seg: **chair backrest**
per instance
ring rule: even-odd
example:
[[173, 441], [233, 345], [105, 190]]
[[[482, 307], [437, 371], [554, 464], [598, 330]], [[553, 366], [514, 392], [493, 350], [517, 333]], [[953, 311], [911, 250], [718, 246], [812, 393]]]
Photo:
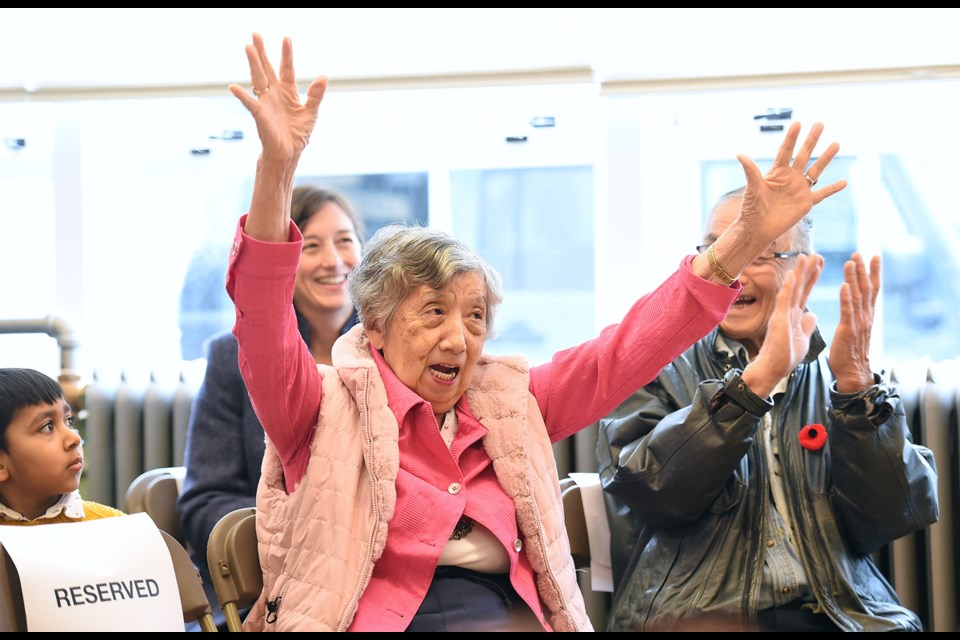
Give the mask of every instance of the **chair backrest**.
[[0, 543], [0, 632], [26, 632], [26, 617], [19, 574], [12, 560]]
[[590, 551], [587, 524], [579, 486], [572, 478], [564, 478], [561, 482], [561, 495], [564, 511], [565, 523], [571, 549], [571, 554], [577, 569], [590, 568]]
[[203, 587], [202, 579], [186, 550], [171, 534], [161, 529], [161, 533], [170, 553], [177, 581], [182, 607], [184, 623], [198, 622], [202, 631], [207, 632], [218, 632], [217, 627], [213, 617], [212, 610]]
[[243, 630], [240, 612], [249, 608], [259, 596], [263, 587], [263, 578], [259, 559], [256, 530], [256, 508], [242, 508], [233, 511], [222, 517], [214, 527], [208, 539], [207, 550], [208, 567], [219, 603], [224, 612], [228, 631], [235, 632]]
[[125, 499], [125, 513], [146, 512], [158, 527], [171, 535], [183, 546], [184, 541], [180, 526], [179, 516], [176, 505], [181, 483], [186, 471], [185, 466], [165, 467], [148, 470], [140, 474], [128, 487]]

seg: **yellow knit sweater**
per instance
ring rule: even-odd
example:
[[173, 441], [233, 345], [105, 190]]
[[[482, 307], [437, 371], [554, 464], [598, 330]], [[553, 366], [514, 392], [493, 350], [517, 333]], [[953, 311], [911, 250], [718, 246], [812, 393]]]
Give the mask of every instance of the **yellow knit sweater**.
[[90, 501], [83, 500], [83, 505], [85, 516], [81, 519], [68, 517], [64, 511], [52, 518], [44, 518], [33, 520], [16, 520], [0, 517], [0, 525], [28, 526], [61, 523], [77, 522], [126, 515], [125, 513], [115, 508]]

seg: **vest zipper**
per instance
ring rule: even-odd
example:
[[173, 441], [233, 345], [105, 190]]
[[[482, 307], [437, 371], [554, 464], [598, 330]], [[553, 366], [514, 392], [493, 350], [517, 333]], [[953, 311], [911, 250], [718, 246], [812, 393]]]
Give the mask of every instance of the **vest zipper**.
[[279, 595], [273, 600], [267, 602], [266, 605], [267, 610], [266, 623], [271, 624], [276, 622], [283, 597], [289, 583], [287, 583], [282, 588]]

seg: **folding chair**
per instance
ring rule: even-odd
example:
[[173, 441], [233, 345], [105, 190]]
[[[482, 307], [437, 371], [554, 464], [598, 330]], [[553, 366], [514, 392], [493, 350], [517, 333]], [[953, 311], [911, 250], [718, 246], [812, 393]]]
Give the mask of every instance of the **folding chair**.
[[570, 544], [572, 555], [576, 569], [586, 569], [590, 567], [590, 552], [588, 532], [582, 499], [580, 493], [580, 488], [572, 478], [564, 478], [561, 482], [561, 496], [563, 504], [566, 529]]
[[263, 578], [259, 560], [256, 529], [256, 508], [242, 508], [233, 511], [222, 517], [214, 527], [208, 540], [207, 549], [208, 566], [219, 604], [224, 611], [228, 632], [238, 632], [243, 630], [240, 612], [249, 609], [259, 596], [263, 587]]
[[204, 590], [201, 577], [188, 553], [178, 541], [169, 533], [160, 529], [162, 535], [170, 553], [176, 576], [182, 607], [184, 623], [198, 622], [203, 632], [217, 632], [218, 630], [214, 620], [211, 607]]
[[26, 617], [19, 574], [12, 560], [0, 543], [0, 632], [26, 632]]
[[185, 466], [165, 467], [148, 470], [140, 474], [129, 486], [125, 499], [125, 513], [146, 512], [161, 530], [170, 534], [183, 546], [184, 541], [180, 527], [179, 514], [176, 507], [176, 502], [179, 495], [180, 485], [185, 474]]

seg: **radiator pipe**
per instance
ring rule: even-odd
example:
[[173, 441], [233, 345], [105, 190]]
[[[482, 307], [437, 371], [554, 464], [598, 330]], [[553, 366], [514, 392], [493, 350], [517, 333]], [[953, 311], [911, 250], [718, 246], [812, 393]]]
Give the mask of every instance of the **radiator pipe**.
[[0, 319], [0, 334], [31, 334], [42, 333], [56, 339], [60, 352], [60, 372], [58, 379], [63, 389], [66, 400], [77, 410], [82, 406], [82, 400], [83, 390], [80, 384], [80, 377], [74, 369], [74, 357], [78, 344], [73, 331], [69, 325], [64, 319], [49, 315], [39, 319]]

